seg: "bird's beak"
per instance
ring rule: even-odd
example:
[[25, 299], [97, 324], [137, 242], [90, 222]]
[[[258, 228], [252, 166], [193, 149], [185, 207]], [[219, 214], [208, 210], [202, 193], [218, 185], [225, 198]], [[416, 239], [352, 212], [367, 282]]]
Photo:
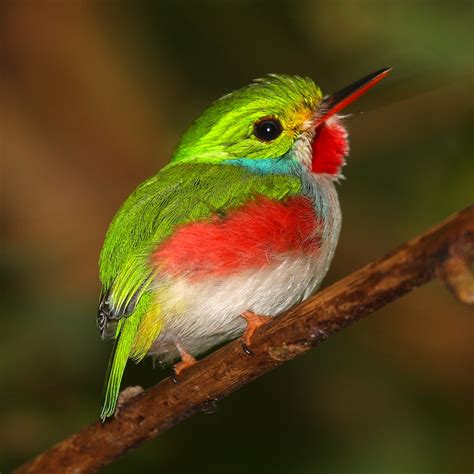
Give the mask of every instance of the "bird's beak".
[[318, 115], [316, 119], [316, 126], [326, 121], [331, 117], [349, 105], [387, 76], [391, 69], [392, 68], [384, 68], [368, 75], [337, 92], [324, 98], [320, 104], [318, 110]]

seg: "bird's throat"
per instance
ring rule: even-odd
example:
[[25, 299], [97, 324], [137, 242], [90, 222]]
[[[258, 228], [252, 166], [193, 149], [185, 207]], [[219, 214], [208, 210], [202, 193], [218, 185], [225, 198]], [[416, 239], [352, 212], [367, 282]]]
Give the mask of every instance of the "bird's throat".
[[345, 162], [345, 158], [349, 150], [348, 135], [345, 128], [338, 119], [333, 119], [323, 123], [317, 127], [312, 143], [312, 151], [311, 172], [318, 174], [327, 174], [336, 176], [340, 174], [341, 169]]

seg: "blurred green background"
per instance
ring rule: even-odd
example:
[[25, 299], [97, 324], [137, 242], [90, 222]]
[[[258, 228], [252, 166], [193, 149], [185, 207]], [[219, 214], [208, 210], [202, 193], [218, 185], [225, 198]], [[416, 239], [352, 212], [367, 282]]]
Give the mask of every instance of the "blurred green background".
[[[10, 0], [4, 3], [0, 14], [2, 59], [0, 102], [2, 173], [3, 288], [0, 345], [0, 472], [5, 472], [97, 418], [103, 377], [111, 345], [100, 341], [94, 324], [98, 294], [97, 259], [106, 229], [117, 207], [136, 185], [167, 162], [183, 130], [210, 101], [271, 71], [311, 76], [328, 94], [380, 67], [394, 66], [392, 75], [350, 109], [354, 114], [348, 121], [353, 149], [339, 190], [344, 219], [340, 244], [325, 284], [329, 284], [474, 201], [473, 108], [473, 1], [233, 1], [103, 2]], [[198, 415], [112, 464], [103, 472], [218, 473], [439, 473], [472, 472], [474, 436], [473, 401], [473, 311], [456, 302], [440, 283], [434, 282], [329, 339], [316, 350], [270, 374], [221, 402], [215, 415]], [[124, 383], [149, 386], [165, 375], [148, 361], [140, 366], [129, 366]]]

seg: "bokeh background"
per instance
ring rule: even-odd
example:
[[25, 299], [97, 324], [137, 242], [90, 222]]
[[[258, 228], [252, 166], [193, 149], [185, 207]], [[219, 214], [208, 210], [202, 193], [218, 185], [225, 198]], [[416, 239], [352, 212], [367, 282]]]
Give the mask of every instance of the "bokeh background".
[[[473, 1], [223, 1], [89, 2], [73, 1], [7, 0], [1, 7], [0, 147], [2, 162], [2, 308], [0, 340], [0, 472], [5, 472], [97, 418], [110, 344], [100, 342], [94, 323], [99, 289], [96, 264], [106, 228], [118, 206], [135, 186], [166, 163], [183, 130], [210, 101], [271, 71], [311, 76], [329, 94], [379, 67], [394, 66], [392, 75], [355, 105], [348, 123], [353, 148], [340, 191], [344, 219], [341, 240], [325, 284], [331, 283], [474, 201], [473, 112]], [[215, 415], [199, 415], [115, 462], [103, 472], [218, 473], [439, 473], [472, 472], [473, 451], [473, 310], [458, 304], [440, 283], [434, 282], [340, 333], [307, 355], [284, 366], [221, 402]], [[165, 375], [148, 362], [128, 369], [124, 383], [150, 386]]]

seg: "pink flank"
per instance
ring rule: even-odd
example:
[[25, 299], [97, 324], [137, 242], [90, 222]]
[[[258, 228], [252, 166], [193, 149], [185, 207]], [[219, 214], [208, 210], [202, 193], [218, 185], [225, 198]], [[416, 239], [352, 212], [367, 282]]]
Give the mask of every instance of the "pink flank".
[[348, 153], [348, 148], [347, 131], [337, 120], [332, 120], [328, 122], [325, 122], [318, 126], [312, 146], [312, 172], [317, 173], [325, 173], [338, 176], [345, 161], [345, 157]]
[[314, 208], [306, 197], [292, 197], [282, 201], [272, 200], [262, 196], [230, 212], [224, 217], [215, 216], [209, 220], [187, 224], [177, 229], [153, 255], [153, 263], [172, 276], [186, 276], [195, 279], [213, 275], [218, 276], [227, 275], [250, 268], [261, 268], [277, 260], [279, 254], [293, 253], [299, 255], [317, 250], [319, 246], [317, 234], [318, 221], [314, 213]]

